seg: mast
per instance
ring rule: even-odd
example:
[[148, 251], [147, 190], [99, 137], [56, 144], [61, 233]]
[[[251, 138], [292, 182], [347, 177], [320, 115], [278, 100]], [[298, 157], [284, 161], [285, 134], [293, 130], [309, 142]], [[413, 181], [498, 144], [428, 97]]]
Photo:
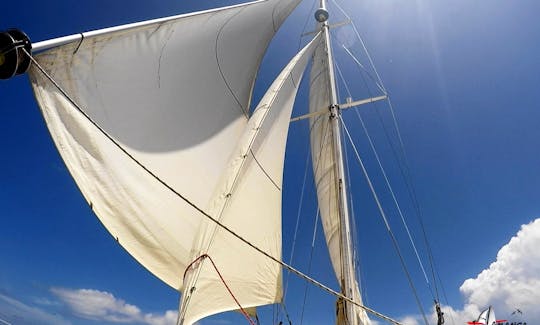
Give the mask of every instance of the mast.
[[[329, 15], [326, 9], [326, 0], [320, 0], [320, 7], [315, 14], [315, 18], [320, 24], [323, 34], [327, 57], [329, 86], [330, 94], [330, 119], [332, 140], [334, 149], [334, 156], [335, 160], [334, 171], [336, 178], [337, 199], [340, 224], [340, 247], [342, 258], [342, 279], [340, 279], [340, 284], [342, 293], [349, 298], [354, 299], [355, 281], [355, 269], [354, 265], [349, 211], [347, 197], [347, 187], [344, 168], [340, 127], [340, 112], [337, 96], [335, 77], [330, 36], [330, 27], [327, 20]], [[349, 325], [358, 325], [358, 319], [353, 305], [344, 301], [336, 307], [345, 309], [338, 312], [338, 316], [342, 312], [345, 316], [344, 324], [338, 319], [338, 325], [348, 324]]]

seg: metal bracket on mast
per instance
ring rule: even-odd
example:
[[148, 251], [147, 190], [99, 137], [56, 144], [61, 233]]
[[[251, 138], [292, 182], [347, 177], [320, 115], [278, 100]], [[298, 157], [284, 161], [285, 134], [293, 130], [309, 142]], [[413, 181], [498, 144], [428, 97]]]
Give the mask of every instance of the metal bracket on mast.
[[[387, 98], [388, 97], [386, 95], [375, 97], [359, 100], [357, 101], [352, 101], [342, 104], [338, 105], [340, 110], [342, 110], [371, 103], [387, 99]], [[290, 122], [294, 122], [305, 119], [309, 118], [314, 117], [328, 113], [328, 108], [325, 108], [320, 110], [306, 114], [291, 118]]]
[[[352, 23], [352, 19], [348, 19], [339, 23], [331, 24], [328, 26], [330, 29], [341, 27]], [[315, 31], [306, 32], [300, 35], [302, 37], [310, 35], [314, 35], [320, 32], [320, 30], [313, 30]]]

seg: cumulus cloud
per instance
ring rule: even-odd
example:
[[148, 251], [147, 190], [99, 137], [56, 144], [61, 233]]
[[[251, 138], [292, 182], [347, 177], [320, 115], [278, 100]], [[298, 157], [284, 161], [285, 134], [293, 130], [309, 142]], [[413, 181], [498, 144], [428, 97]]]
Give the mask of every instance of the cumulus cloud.
[[470, 305], [483, 306], [493, 305], [496, 313], [499, 317], [506, 318], [518, 307], [523, 313], [524, 319], [530, 324], [540, 322], [540, 309], [538, 308], [540, 300], [540, 218], [521, 227], [520, 231], [503, 247], [499, 250], [496, 261], [483, 271], [475, 279], [467, 279], [459, 289], [466, 299], [466, 307]]
[[0, 319], [2, 320], [1, 324], [7, 324], [28, 325], [32, 324], [55, 325], [71, 325], [71, 322], [70, 322], [59, 315], [48, 312], [40, 308], [30, 306], [16, 299], [0, 293]]
[[154, 325], [164, 325], [175, 324], [178, 312], [170, 310], [162, 314], [144, 313], [136, 306], [126, 303], [124, 300], [117, 298], [112, 294], [108, 292], [90, 289], [80, 289], [52, 288], [51, 292], [66, 304], [76, 316], [87, 319], [117, 323], [136, 323]]
[[[481, 311], [491, 305], [494, 309], [497, 319], [506, 319], [512, 321], [523, 321], [529, 324], [540, 323], [540, 218], [528, 224], [522, 226], [518, 233], [505, 245], [499, 250], [496, 260], [484, 270], [475, 278], [465, 280], [459, 289], [465, 299], [463, 308], [455, 309], [450, 306], [441, 306], [448, 324], [463, 324], [477, 318]], [[415, 325], [423, 322], [419, 315], [410, 315], [402, 319], [404, 324]], [[430, 314], [431, 322], [436, 323], [436, 314], [434, 308]], [[510, 315], [517, 307], [522, 311], [523, 315]]]

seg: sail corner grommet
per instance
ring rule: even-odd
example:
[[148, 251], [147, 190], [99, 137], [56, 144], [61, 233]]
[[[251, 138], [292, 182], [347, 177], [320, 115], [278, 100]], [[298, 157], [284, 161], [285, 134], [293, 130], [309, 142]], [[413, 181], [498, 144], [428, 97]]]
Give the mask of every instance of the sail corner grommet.
[[17, 29], [8, 29], [10, 30], [0, 32], [0, 79], [8, 79], [16, 75], [23, 74], [28, 70], [31, 61], [29, 55], [31, 54], [32, 46], [29, 37], [23, 32]]

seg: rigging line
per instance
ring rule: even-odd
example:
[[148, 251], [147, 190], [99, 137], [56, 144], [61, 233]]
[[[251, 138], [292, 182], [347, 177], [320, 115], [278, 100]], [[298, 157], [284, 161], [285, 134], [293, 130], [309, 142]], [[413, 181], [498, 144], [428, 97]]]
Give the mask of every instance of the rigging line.
[[[300, 50], [303, 37], [304, 34], [309, 21], [310, 21], [312, 17], [311, 13], [315, 11], [314, 10], [317, 0], [313, 0], [313, 2], [310, 10], [308, 13], [302, 29], [301, 33], [299, 37], [298, 44], [297, 52]], [[307, 36], [306, 34], [305, 36]]]
[[284, 303], [283, 302], [281, 303], [280, 304], [285, 313], [286, 318], [289, 324], [290, 325], [292, 325], [292, 322], [289, 316], [288, 310], [287, 309]]
[[[317, 210], [317, 211], [312, 238], [311, 248], [309, 260], [308, 265], [308, 273], [311, 272], [312, 262], [313, 258], [313, 254], [315, 245], [315, 241], [318, 228], [318, 224], [320, 215], [320, 209]], [[308, 283], [306, 282], [301, 312], [300, 323], [300, 325], [304, 324], [303, 323], [303, 320], [308, 291], [309, 287], [308, 288]]]
[[[301, 213], [302, 212], [303, 202], [308, 171], [309, 157], [309, 149], [306, 153], [305, 168], [301, 193], [298, 206], [296, 222], [293, 239], [292, 247], [291, 251], [291, 255], [289, 259], [289, 264], [292, 265], [292, 263], [296, 246], [296, 243], [299, 226]], [[283, 302], [285, 299], [288, 287], [289, 281], [290, 272], [289, 272], [285, 281], [285, 286], [283, 296]]]
[[[295, 228], [295, 232], [293, 242], [293, 247], [289, 261], [289, 265], [292, 265], [292, 263], [296, 242], [297, 234], [301, 212], [303, 200], [308, 169], [309, 157], [309, 149], [307, 152], [303, 184], [302, 189], [300, 201], [297, 215], [297, 219]], [[320, 145], [319, 152], [317, 159], [315, 163], [314, 174], [316, 174], [319, 168], [320, 163], [322, 155], [322, 148], [326, 140], [328, 133], [328, 128], [326, 128], [323, 135], [323, 140]], [[316, 118], [314, 122], [310, 127], [309, 134], [313, 131], [313, 127], [322, 120], [321, 116]], [[283, 296], [285, 300], [285, 298], [288, 286], [289, 272], [287, 278]], [[319, 210], [318, 199], [317, 201], [317, 210]], [[310, 143], [308, 140], [308, 148]]]
[[379, 211], [381, 216], [382, 217], [395, 249], [398, 255], [403, 269], [409, 282], [419, 308], [425, 321], [426, 325], [429, 325], [427, 319], [426, 315], [422, 306], [419, 299], [418, 294], [414, 285], [412, 281], [412, 278], [407, 268], [402, 254], [396, 239], [391, 229], [385, 213], [383, 209], [380, 201], [365, 167], [356, 147], [349, 132], [347, 127], [341, 115], [338, 116], [341, 122], [354, 151], [372, 194], [376, 202]]
[[[443, 295], [444, 298], [447, 306], [449, 306], [448, 297], [447, 299], [446, 291], [442, 283], [440, 276], [440, 275], [437, 271], [437, 275], [440, 282]], [[453, 325], [455, 325], [455, 322], [453, 317], [453, 313], [448, 313], [450, 314], [450, 318]]]
[[345, 45], [341, 45], [346, 52], [353, 60], [367, 75], [374, 83], [377, 87], [384, 95], [388, 96], [388, 94], [384, 86], [380, 85], [364, 66], [354, 55]]
[[40, 71], [58, 90], [73, 106], [84, 117], [113, 144], [130, 159], [159, 183], [202, 215], [233, 236], [259, 253], [263, 255], [304, 280], [309, 282], [323, 290], [352, 304], [380, 318], [397, 325], [402, 325], [401, 323], [372, 309], [357, 302], [334, 290], [329, 287], [305, 274], [288, 264], [268, 253], [252, 243], [206, 212], [186, 197], [180, 193], [154, 173], [131, 154], [84, 111], [67, 93], [43, 68], [31, 54], [23, 48], [23, 50]]
[[[395, 128], [399, 144], [399, 151], [401, 155], [401, 159], [399, 157], [393, 144], [390, 140], [385, 124], [379, 114], [379, 118], [384, 128], [388, 140], [392, 148], [392, 151], [397, 161], [401, 162], [398, 166], [406, 184], [406, 186], [416, 211], [418, 221], [421, 227], [425, 244], [428, 252], [428, 257], [436, 296], [439, 300], [439, 296], [437, 282], [435, 275], [433, 255], [426, 232], [420, 207], [415, 188], [413, 184], [409, 164], [399, 126], [396, 119], [395, 112], [391, 99], [381, 81], [382, 89], [387, 96], [386, 100], [390, 109], [391, 114], [394, 127]], [[354, 56], [345, 47], [345, 49], [353, 58], [356, 62], [360, 64]], [[374, 65], [372, 69], [375, 69]]]
[[[419, 205], [415, 189], [412, 182], [412, 178], [410, 175], [410, 169], [408, 163], [408, 159], [404, 148], [404, 144], [394, 110], [390, 97], [388, 95], [387, 100], [391, 113], [394, 126], [396, 129], [404, 165], [407, 172], [406, 182], [408, 182], [412, 189], [413, 201], [415, 207], [418, 211], [418, 217], [424, 237], [424, 239], [428, 252], [431, 270], [436, 293], [438, 299], [439, 297], [435, 275], [434, 267], [433, 254], [427, 236], [424, 225], [421, 211]], [[369, 52], [355, 24], [350, 17], [336, 1], [332, 0], [337, 7], [352, 23], [353, 29], [361, 44], [366, 54], [372, 68], [376, 75], [379, 82], [383, 89], [385, 94], [387, 94], [387, 92], [383, 82], [376, 68]]]
[[[377, 86], [383, 93], [387, 95], [387, 102], [389, 106], [394, 126], [398, 137], [401, 156], [400, 160], [393, 143], [390, 139], [389, 133], [381, 116], [377, 109], [377, 114], [382, 125], [387, 139], [390, 145], [393, 154], [396, 158], [402, 177], [404, 178], [409, 197], [410, 197], [413, 203], [418, 221], [421, 227], [424, 241], [428, 253], [428, 257], [433, 284], [435, 291], [435, 296], [438, 301], [439, 299], [439, 293], [435, 273], [438, 273], [435, 268], [433, 254], [429, 242], [425, 228], [419, 202], [416, 193], [415, 188], [413, 184], [407, 157], [400, 131], [395, 114], [392, 102], [376, 69], [364, 43], [353, 21], [352, 24], [356, 34], [362, 45], [370, 61], [372, 68], [375, 72], [380, 82], [375, 81], [371, 75], [352, 53], [344, 45], [343, 47], [345, 50], [358, 65], [362, 69], [367, 73], [368, 77], [374, 81]], [[365, 79], [364, 81], [369, 93], [371, 93]], [[340, 7], [343, 14], [350, 18]], [[432, 290], [428, 280], [430, 291]], [[439, 278], [439, 281], [442, 286], [442, 282]]]
[[[417, 248], [415, 244], [404, 216], [401, 208], [398, 202], [385, 170], [381, 162], [380, 157], [375, 147], [371, 137], [360, 114], [357, 108], [354, 110], [356, 115], [360, 121], [362, 127], [367, 138], [371, 148], [376, 158], [377, 162], [385, 181], [387, 187], [397, 208], [399, 214], [402, 222], [414, 251], [418, 262], [423, 274], [425, 279], [429, 287], [430, 283], [428, 277], [418, 252]], [[433, 297], [433, 291], [432, 294]]]
[[[221, 281], [222, 282], [229, 293], [234, 300], [236, 304], [239, 308], [241, 312], [251, 325], [255, 325], [255, 324], [251, 318], [242, 306], [230, 288], [220, 272], [212, 258], [207, 254], [203, 254], [195, 259], [193, 262], [192, 261], [186, 270], [186, 272], [190, 268], [196, 263], [205, 259], [211, 260], [210, 261], [214, 269], [218, 275]], [[186, 273], [184, 273], [184, 278], [185, 276]]]
[[[347, 173], [347, 183], [349, 186], [349, 196], [351, 216], [352, 228], [352, 241], [358, 244], [358, 230], [356, 222], [356, 217], [354, 207], [353, 192], [349, 166], [348, 151], [347, 146], [343, 146], [344, 148], [345, 166]], [[359, 250], [359, 245], [353, 246], [353, 263], [354, 263], [356, 272], [355, 276], [360, 279], [359, 290], [360, 294], [362, 295], [363, 301], [367, 303], [367, 294], [365, 276], [362, 270], [361, 256]], [[344, 137], [344, 133], [341, 129], [342, 137]]]
[[[355, 216], [353, 196], [352, 185], [350, 174], [350, 170], [348, 162], [348, 153], [347, 146], [344, 146], [345, 159], [349, 188], [350, 204], [352, 217], [353, 227], [353, 241], [357, 241], [358, 237]], [[367, 303], [367, 292], [366, 283], [364, 280], [365, 276], [362, 271], [363, 270], [360, 266], [361, 262], [361, 257], [358, 249], [355, 248], [354, 251], [355, 256], [353, 257], [357, 267], [356, 269], [358, 273], [357, 275], [360, 280], [360, 293], [364, 295], [364, 298]], [[343, 85], [349, 97], [353, 97], [352, 96], [350, 89], [344, 77], [336, 59], [335, 62], [336, 71], [337, 70]]]
[[[384, 177], [386, 185], [390, 192], [399, 214], [407, 233], [411, 244], [413, 248], [418, 262], [422, 272], [430, 290], [433, 297], [434, 295], [426, 272], [420, 257], [416, 246], [404, 217], [402, 210], [398, 202], [392, 187], [390, 183], [384, 168], [381, 162], [380, 157], [375, 147], [371, 137], [357, 107], [354, 110], [361, 124], [365, 134], [369, 142], [371, 148], [375, 156], [380, 169]], [[350, 90], [344, 77], [336, 62], [337, 70], [342, 82], [347, 90], [350, 97], [351, 95]]]
[[[331, 0], [342, 13], [344, 15], [350, 20], [353, 27], [353, 29], [361, 44], [366, 54], [372, 68], [375, 73], [376, 77], [383, 89], [385, 89], [384, 85], [380, 76], [374, 64], [370, 54], [366, 47], [362, 37], [360, 35], [353, 20], [338, 3], [334, 0]], [[386, 89], [384, 92], [385, 92], [386, 95]]]
[[[407, 180], [413, 188], [413, 192], [415, 193], [411, 179], [410, 174], [410, 169], [407, 162], [408, 161], [407, 156], [405, 152], [405, 148], [397, 120], [395, 115], [394, 108], [385, 87], [381, 77], [378, 72], [366, 46], [362, 37], [358, 31], [354, 22], [351, 18], [335, 0], [332, 0], [337, 7], [347, 18], [351, 20], [353, 29], [361, 44], [372, 68], [375, 73], [384, 93], [388, 95], [387, 100], [390, 110], [392, 117], [393, 122], [396, 129], [402, 155], [403, 155], [404, 164], [407, 171], [408, 178]], [[424, 237], [430, 258], [431, 263], [432, 256], [431, 249], [427, 240], [425, 233], [425, 229], [422, 220], [420, 219], [421, 226], [424, 233]], [[433, 273], [433, 278], [436, 290], [437, 288], [435, 276]], [[414, 200], [418, 206], [418, 201], [416, 196], [414, 193]], [[433, 268], [433, 265], [430, 266]]]

